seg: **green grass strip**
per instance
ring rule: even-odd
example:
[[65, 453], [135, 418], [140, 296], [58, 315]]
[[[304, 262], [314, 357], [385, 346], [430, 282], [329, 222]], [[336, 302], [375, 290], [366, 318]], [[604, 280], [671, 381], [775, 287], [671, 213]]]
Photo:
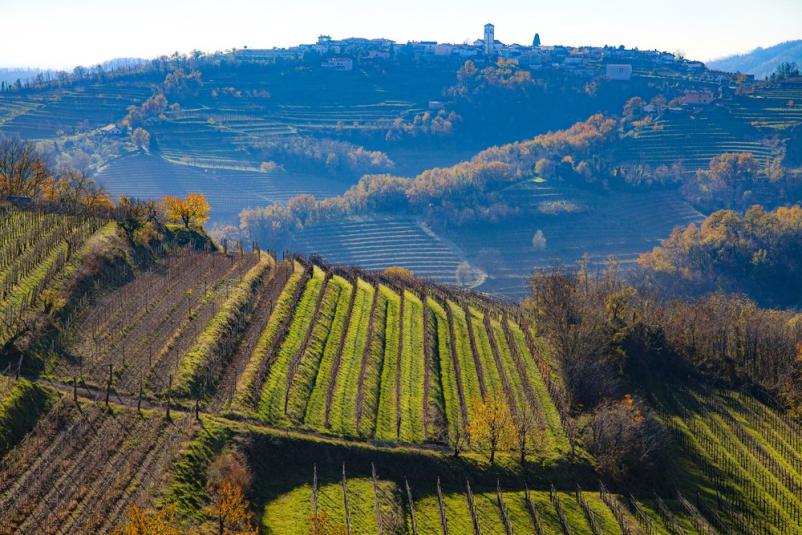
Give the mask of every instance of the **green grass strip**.
[[405, 291], [404, 321], [403, 334], [404, 332], [403, 353], [401, 357], [401, 407], [400, 440], [408, 442], [422, 442], [424, 438], [423, 420], [424, 402], [424, 386], [425, 364], [423, 341], [424, 332], [423, 327], [423, 305], [419, 297], [410, 291]]
[[335, 275], [331, 280], [328, 287], [336, 289], [337, 295], [333, 317], [331, 321], [314, 384], [306, 409], [305, 424], [319, 428], [324, 427], [326, 400], [336, 355], [348, 319], [347, 315], [352, 291], [352, 285], [342, 277]]
[[568, 440], [561, 424], [559, 414], [553, 402], [534, 358], [526, 342], [524, 332], [515, 322], [510, 321], [509, 325], [514, 339], [524, 360], [525, 367], [528, 374], [528, 379], [539, 402], [542, 409], [548, 432], [551, 447], [564, 452], [568, 451], [569, 447]]
[[45, 414], [53, 404], [54, 392], [50, 389], [20, 378], [0, 401], [0, 459], [19, 443], [27, 433], [33, 429], [41, 415]]
[[369, 329], [370, 316], [374, 294], [373, 286], [359, 278], [356, 289], [357, 295], [349, 322], [341, 362], [337, 374], [330, 412], [330, 419], [331, 429], [336, 433], [353, 437], [356, 433], [356, 394], [360, 378], [361, 364]]
[[375, 437], [381, 440], [394, 441], [398, 439], [397, 426], [397, 391], [396, 386], [398, 379], [398, 352], [400, 325], [400, 295], [381, 285], [380, 291], [384, 292], [387, 298], [387, 311], [385, 323], [386, 338], [378, 407]]
[[289, 370], [293, 358], [299, 350], [305, 338], [313, 318], [318, 297], [325, 279], [325, 272], [314, 266], [312, 276], [307, 283], [297, 306], [286, 337], [281, 345], [276, 360], [271, 367], [262, 390], [259, 409], [260, 416], [268, 421], [275, 423], [284, 423], [286, 419], [284, 413], [286, 397], [286, 383]]
[[362, 394], [361, 404], [356, 408], [360, 415], [358, 423], [358, 432], [360, 436], [372, 437], [375, 432], [385, 351], [387, 343], [387, 334], [385, 326], [388, 309], [388, 295], [393, 295], [392, 291], [383, 286], [379, 286], [375, 315], [373, 319], [374, 325], [373, 336], [371, 337], [368, 355], [360, 387]]
[[459, 363], [465, 400], [470, 419], [470, 414], [472, 406], [473, 400], [481, 399], [482, 395], [477, 372], [467, 329], [466, 320], [463, 308], [449, 300], [448, 305], [452, 314], [457, 358]]
[[325, 288], [310, 336], [293, 375], [288, 395], [287, 408], [287, 416], [295, 423], [303, 422], [309, 400], [329, 338], [337, 304], [341, 293], [341, 287], [335, 284], [328, 283]]
[[440, 381], [443, 395], [445, 412], [449, 436], [453, 437], [462, 432], [462, 410], [456, 378], [456, 373], [452, 363], [450, 339], [447, 315], [443, 307], [436, 301], [430, 298], [427, 303], [431, 310], [435, 319], [437, 336], [437, 347], [432, 349], [437, 351], [440, 368]]

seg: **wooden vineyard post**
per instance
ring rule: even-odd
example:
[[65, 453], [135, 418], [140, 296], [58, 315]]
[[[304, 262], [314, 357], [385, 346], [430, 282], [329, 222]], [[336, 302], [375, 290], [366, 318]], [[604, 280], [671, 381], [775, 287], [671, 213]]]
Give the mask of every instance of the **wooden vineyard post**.
[[317, 473], [316, 464], [313, 464], [313, 473], [312, 492], [312, 496], [313, 514], [317, 519], [318, 513], [318, 488]]
[[199, 410], [199, 398], [196, 398], [195, 400], [194, 411], [195, 419], [198, 423], [200, 421]]
[[341, 481], [343, 496], [343, 503], [346, 522], [346, 531], [348, 535], [352, 535], [351, 526], [351, 521], [349, 503], [349, 499], [345, 466], [344, 462], [342, 468], [342, 483]]
[[166, 419], [171, 420], [170, 409], [171, 399], [172, 377], [172, 373], [168, 377], [168, 385], [165, 410], [165, 415]]
[[77, 376], [74, 376], [73, 381], [73, 401], [80, 412], [81, 408], [78, 400], [77, 391], [77, 387], [78, 381]]
[[108, 377], [106, 390], [105, 395], [105, 404], [107, 409], [111, 408], [110, 407], [110, 395], [113, 373], [113, 364], [109, 363], [109, 373]]
[[139, 386], [137, 404], [137, 412], [141, 414], [141, 405], [143, 394], [143, 385], [142, 380], [140, 377]]
[[414, 503], [412, 492], [406, 477], [404, 479], [406, 490], [411, 523], [412, 535], [417, 535], [417, 529], [415, 516]]
[[534, 530], [535, 535], [543, 535], [543, 530], [540, 518], [534, 503], [531, 498], [530, 492], [527, 485], [525, 483], [525, 499], [528, 510], [533, 522]]
[[469, 481], [466, 480], [467, 493], [466, 496], [473, 526], [474, 535], [481, 535], [481, 530], [479, 524], [474, 502], [473, 495], [470, 485]]
[[513, 535], [512, 527], [510, 521], [507, 509], [503, 499], [502, 493], [501, 493], [499, 481], [497, 479], [497, 499], [498, 507], [500, 511], [506, 535]]
[[376, 470], [373, 462], [371, 462], [372, 479], [373, 485], [374, 497], [377, 531], [378, 535], [382, 535], [382, 517], [381, 504], [379, 496], [380, 489], [379, 488]]
[[438, 502], [440, 518], [440, 522], [442, 531], [442, 535], [448, 535], [448, 529], [447, 520], [440, 481], [439, 476], [437, 479], [437, 490]]

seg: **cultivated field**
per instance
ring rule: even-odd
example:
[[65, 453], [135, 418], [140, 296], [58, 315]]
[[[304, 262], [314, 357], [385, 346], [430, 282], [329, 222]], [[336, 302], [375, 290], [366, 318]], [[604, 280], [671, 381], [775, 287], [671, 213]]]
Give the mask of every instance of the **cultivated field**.
[[298, 264], [279, 297], [261, 341], [256, 343], [252, 356], [238, 382], [236, 398], [239, 408], [271, 424], [344, 436], [373, 438], [390, 443], [446, 442], [465, 435], [472, 402], [491, 391], [504, 392], [513, 412], [533, 409], [544, 437], [543, 455], [560, 455], [568, 446], [551, 394], [550, 365], [529, 327], [485, 300], [457, 295], [426, 285], [410, 287], [360, 274], [350, 276], [313, 265]]
[[75, 269], [77, 263], [84, 253], [83, 247], [94, 234], [100, 231], [107, 222], [99, 218], [58, 214], [36, 211], [0, 210], [0, 348], [12, 340], [28, 326], [34, 310], [54, 304], [42, 302], [46, 288], [58, 289]]
[[[146, 267], [112, 267], [97, 276], [98, 283], [47, 337], [44, 372], [37, 380], [15, 379], [16, 361], [8, 364], [0, 380], [0, 533], [108, 533], [123, 522], [129, 505], [174, 505], [182, 521], [211, 524], [208, 468], [228, 448], [243, 452], [254, 477], [250, 501], [258, 524], [269, 533], [306, 533], [314, 519], [346, 533], [557, 534], [793, 533], [802, 529], [802, 426], [745, 393], [679, 388], [653, 393], [658, 415], [672, 432], [672, 468], [660, 489], [601, 485], [591, 457], [579, 446], [572, 448], [562, 402], [560, 370], [548, 346], [518, 308], [414, 279], [332, 267], [293, 256], [278, 260], [268, 253], [210, 252], [168, 247]], [[516, 451], [502, 450], [494, 466], [471, 444], [467, 430], [477, 417], [473, 401], [490, 391], [499, 393], [515, 416], [531, 410], [536, 427], [527, 464], [521, 465]], [[81, 225], [67, 216], [41, 213], [53, 225]], [[22, 220], [37, 213], [10, 211], [3, 221]], [[99, 236], [113, 231], [113, 224], [98, 222]], [[49, 261], [44, 255], [32, 261], [34, 271]], [[462, 453], [454, 458], [451, 447], [462, 440]]]

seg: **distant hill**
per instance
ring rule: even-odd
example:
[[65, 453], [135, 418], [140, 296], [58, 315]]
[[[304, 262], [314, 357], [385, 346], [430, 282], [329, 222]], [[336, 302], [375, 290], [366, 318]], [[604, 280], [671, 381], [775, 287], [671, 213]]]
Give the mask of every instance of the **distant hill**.
[[782, 43], [766, 48], [757, 48], [745, 54], [730, 56], [706, 63], [709, 68], [719, 70], [731, 72], [741, 72], [754, 75], [758, 78], [763, 78], [772, 73], [781, 62], [795, 62], [802, 66], [802, 39]]
[[0, 68], [0, 81], [4, 82], [8, 84], [12, 84], [18, 80], [24, 81], [33, 78], [38, 74], [46, 72], [40, 69], [28, 68]]

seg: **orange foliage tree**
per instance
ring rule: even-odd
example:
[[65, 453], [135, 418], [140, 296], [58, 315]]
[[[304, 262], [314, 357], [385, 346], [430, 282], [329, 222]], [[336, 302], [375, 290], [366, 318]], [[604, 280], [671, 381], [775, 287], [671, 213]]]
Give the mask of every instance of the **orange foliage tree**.
[[182, 223], [188, 229], [192, 226], [200, 226], [208, 220], [211, 207], [204, 195], [200, 193], [189, 193], [182, 199], [175, 196], [166, 196], [162, 199], [168, 219], [176, 223]]
[[115, 535], [184, 535], [191, 532], [180, 529], [174, 514], [174, 507], [170, 507], [160, 510], [147, 510], [136, 505], [131, 505], [127, 511], [125, 524], [120, 528], [115, 531]]
[[209, 468], [209, 491], [212, 498], [212, 502], [209, 507], [209, 512], [217, 521], [219, 535], [235, 534], [242, 535], [256, 535], [257, 531], [253, 526], [253, 516], [246, 495], [251, 483], [251, 474], [238, 453], [231, 450], [225, 450]]

